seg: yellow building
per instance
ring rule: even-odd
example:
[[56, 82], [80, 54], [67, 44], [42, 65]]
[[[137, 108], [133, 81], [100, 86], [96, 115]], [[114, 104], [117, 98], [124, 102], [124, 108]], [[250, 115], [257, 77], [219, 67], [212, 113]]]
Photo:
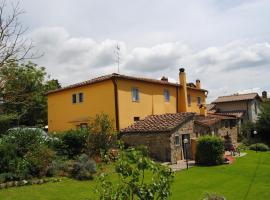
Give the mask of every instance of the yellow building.
[[112, 74], [103, 76], [80, 83], [61, 88], [48, 93], [48, 122], [49, 132], [60, 131], [71, 129], [79, 128], [87, 125], [92, 117], [102, 112], [107, 114], [114, 120], [116, 129], [119, 130], [126, 127], [136, 121], [149, 115], [182, 112], [195, 112], [201, 114], [205, 114], [205, 104], [207, 91], [201, 88], [199, 79], [196, 84], [190, 83], [186, 83], [186, 77], [184, 69], [182, 67], [179, 72], [179, 84], [168, 82], [168, 79], [164, 77], [160, 80], [135, 77], [117, 74]]

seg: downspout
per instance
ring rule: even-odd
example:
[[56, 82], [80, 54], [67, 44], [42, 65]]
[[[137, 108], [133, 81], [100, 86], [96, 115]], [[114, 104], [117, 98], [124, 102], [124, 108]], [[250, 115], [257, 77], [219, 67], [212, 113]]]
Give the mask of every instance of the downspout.
[[178, 107], [178, 103], [179, 99], [178, 95], [179, 91], [178, 92], [179, 88], [180, 87], [176, 86], [176, 112], [177, 114], [179, 110]]
[[116, 78], [112, 78], [112, 80], [114, 87], [114, 93], [115, 109], [115, 116], [116, 130], [119, 131], [119, 111], [118, 96], [118, 90]]

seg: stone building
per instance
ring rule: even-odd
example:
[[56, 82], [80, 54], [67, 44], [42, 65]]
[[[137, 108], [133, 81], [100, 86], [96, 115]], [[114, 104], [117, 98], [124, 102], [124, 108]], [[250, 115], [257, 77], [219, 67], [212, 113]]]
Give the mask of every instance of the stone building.
[[267, 94], [265, 91], [262, 93], [262, 97], [260, 97], [258, 93], [238, 94], [231, 95], [227, 96], [221, 96], [219, 97], [208, 106], [208, 111], [212, 113], [215, 113], [225, 115], [233, 115], [239, 118], [241, 122], [247, 121], [248, 120], [252, 122], [256, 122], [257, 119], [260, 112], [260, 108], [262, 103], [266, 98], [267, 100]]
[[234, 116], [223, 115], [215, 114], [209, 114], [206, 116], [197, 116], [195, 117], [194, 126], [194, 130], [196, 137], [200, 137], [200, 136], [209, 134], [215, 136], [213, 135], [223, 138], [228, 135], [232, 140], [233, 144], [235, 145], [237, 144], [238, 128], [239, 130], [238, 123], [238, 118]]
[[[204, 116], [202, 115], [195, 115], [195, 113], [190, 113], [186, 112], [184, 113], [180, 113], [156, 115], [151, 115], [143, 119], [138, 121], [126, 128], [121, 130], [120, 135], [123, 142], [128, 146], [138, 146], [142, 145], [147, 147], [152, 158], [164, 162], [177, 163], [178, 160], [189, 159], [194, 159], [196, 142], [197, 138], [203, 135], [215, 135], [223, 138], [227, 135], [230, 136], [235, 145], [237, 141], [237, 118], [233, 116], [213, 115]], [[188, 139], [188, 144], [183, 143], [184, 139]]]
[[[195, 138], [193, 127], [194, 129], [194, 113], [176, 113], [172, 114], [151, 115], [142, 120], [136, 122], [130, 126], [120, 131], [121, 138], [127, 146], [136, 146], [143, 145], [147, 147], [149, 151], [151, 157], [163, 162], [168, 162], [175, 163], [179, 160], [181, 160], [185, 157], [183, 153], [184, 149], [183, 141], [186, 137], [190, 141], [190, 138]], [[185, 146], [188, 150], [188, 154], [191, 154], [190, 149], [190, 143]]]

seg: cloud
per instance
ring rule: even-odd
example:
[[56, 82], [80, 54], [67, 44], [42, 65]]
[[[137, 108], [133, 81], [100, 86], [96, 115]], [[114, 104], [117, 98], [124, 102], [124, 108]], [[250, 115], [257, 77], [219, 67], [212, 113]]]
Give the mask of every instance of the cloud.
[[213, 46], [206, 48], [197, 50], [187, 43], [183, 42], [167, 42], [147, 47], [140, 47], [128, 48], [125, 42], [108, 39], [101, 41], [97, 41], [88, 37], [75, 37], [70, 35], [68, 31], [61, 27], [45, 27], [34, 30], [31, 35], [38, 49], [44, 51], [45, 55], [36, 62], [39, 64], [45, 66], [53, 78], [57, 78], [65, 85], [89, 79], [98, 76], [118, 71], [115, 54], [115, 48], [118, 43], [121, 49], [120, 55], [121, 59], [120, 72], [125, 74], [158, 78], [166, 76], [175, 83], [178, 78], [178, 69], [185, 66], [187, 73], [189, 82], [199, 78], [203, 87], [209, 90], [209, 102], [220, 95], [224, 95], [255, 88], [254, 91], [270, 90], [270, 85], [267, 80], [270, 78], [270, 44], [267, 42], [259, 42], [252, 40], [238, 40], [219, 46]]

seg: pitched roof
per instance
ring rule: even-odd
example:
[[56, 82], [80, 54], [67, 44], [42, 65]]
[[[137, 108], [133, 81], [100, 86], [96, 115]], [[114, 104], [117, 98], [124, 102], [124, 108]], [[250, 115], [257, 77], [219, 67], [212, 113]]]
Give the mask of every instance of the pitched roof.
[[204, 117], [204, 116], [201, 118], [197, 118], [194, 122], [201, 125], [205, 126], [210, 127], [218, 122], [219, 122], [223, 119], [212, 117]]
[[227, 102], [241, 101], [250, 100], [257, 98], [261, 99], [259, 95], [256, 93], [249, 93], [247, 94], [237, 94], [226, 96], [222, 96], [218, 97], [215, 101], [212, 102], [213, 104]]
[[210, 127], [223, 120], [234, 120], [237, 118], [233, 116], [224, 115], [220, 114], [211, 114], [209, 112], [207, 116], [197, 115], [196, 114], [195, 120], [194, 122], [201, 125], [205, 126]]
[[126, 128], [125, 128], [120, 131], [122, 134], [129, 133], [139, 133], [160, 132], [168, 132], [173, 130], [188, 120], [193, 119], [194, 113], [183, 112], [183, 113], [164, 114], [158, 115], [150, 115], [143, 119], [138, 121], [131, 125]]
[[[157, 84], [165, 85], [178, 86], [182, 86], [177, 83], [173, 83], [163, 80], [154, 79], [141, 77], [137, 77], [124, 75], [113, 73], [114, 74], [110, 74], [102, 76], [92, 79], [78, 83], [74, 84], [64, 87], [54, 90], [48, 92], [47, 94], [55, 93], [61, 91], [73, 88], [82, 87], [80, 86], [88, 85], [92, 84], [97, 83], [115, 78], [119, 79], [123, 79], [130, 80], [140, 81]], [[188, 85], [187, 83], [187, 88], [197, 90], [204, 91], [206, 92], [207, 90], [195, 88]]]

